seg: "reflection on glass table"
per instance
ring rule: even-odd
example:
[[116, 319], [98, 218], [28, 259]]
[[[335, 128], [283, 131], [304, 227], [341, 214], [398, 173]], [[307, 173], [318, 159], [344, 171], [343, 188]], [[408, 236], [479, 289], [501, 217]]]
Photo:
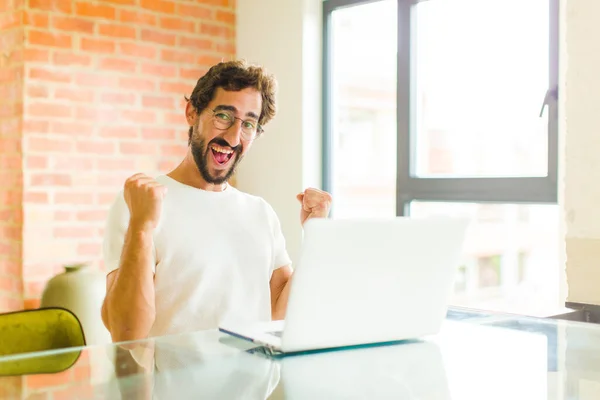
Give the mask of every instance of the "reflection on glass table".
[[[309, 353], [284, 357], [270, 357], [253, 344], [213, 331], [207, 331], [157, 338], [117, 345], [96, 346], [69, 350], [80, 354], [73, 367], [54, 374], [0, 377], [0, 398], [15, 399], [185, 399], [208, 398], [231, 399], [314, 399], [360, 398], [436, 399], [600, 399], [600, 326], [577, 322], [553, 320], [473, 311], [465, 309], [451, 309], [439, 335], [389, 346], [373, 346]], [[57, 351], [1, 358], [0, 365], [27, 360], [57, 357]]]

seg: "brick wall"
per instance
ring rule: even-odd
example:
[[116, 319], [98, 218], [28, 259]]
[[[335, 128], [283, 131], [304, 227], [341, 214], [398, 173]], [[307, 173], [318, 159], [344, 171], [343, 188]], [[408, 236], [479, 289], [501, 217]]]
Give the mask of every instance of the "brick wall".
[[15, 310], [22, 307], [21, 249], [22, 215], [22, 191], [23, 187], [21, 166], [22, 162], [21, 141], [22, 110], [23, 104], [23, 26], [21, 18], [23, 4], [17, 0], [3, 0], [0, 4], [0, 160], [0, 310]]
[[136, 172], [154, 174], [168, 171], [178, 163], [186, 150], [187, 130], [183, 109], [183, 97], [190, 94], [198, 78], [214, 63], [234, 56], [235, 0], [168, 1], [164, 0], [29, 0], [25, 12], [25, 88], [23, 124], [23, 262], [24, 294], [26, 306], [35, 308], [46, 281], [67, 263], [86, 261], [100, 266], [102, 232], [107, 208], [127, 177]]

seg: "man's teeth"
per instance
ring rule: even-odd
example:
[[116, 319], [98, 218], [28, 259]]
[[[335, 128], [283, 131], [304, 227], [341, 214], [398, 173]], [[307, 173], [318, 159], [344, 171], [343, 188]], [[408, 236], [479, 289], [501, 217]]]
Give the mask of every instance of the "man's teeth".
[[215, 151], [220, 153], [229, 154], [233, 153], [233, 150], [229, 149], [225, 149], [220, 147], [215, 146], [211, 146], [211, 149]]

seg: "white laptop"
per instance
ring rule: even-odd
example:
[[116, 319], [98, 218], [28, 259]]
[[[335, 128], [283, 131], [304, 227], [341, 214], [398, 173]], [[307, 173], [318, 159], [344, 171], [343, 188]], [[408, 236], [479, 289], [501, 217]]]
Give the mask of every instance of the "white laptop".
[[285, 321], [277, 321], [248, 325], [230, 321], [219, 326], [222, 332], [252, 341], [274, 353], [292, 353], [369, 344], [375, 344], [421, 338], [438, 332], [445, 317], [448, 303], [461, 257], [467, 222], [461, 219], [441, 218], [426, 218], [420, 219], [398, 217], [387, 219], [314, 219], [306, 222], [304, 228], [304, 238], [299, 261], [295, 269]]

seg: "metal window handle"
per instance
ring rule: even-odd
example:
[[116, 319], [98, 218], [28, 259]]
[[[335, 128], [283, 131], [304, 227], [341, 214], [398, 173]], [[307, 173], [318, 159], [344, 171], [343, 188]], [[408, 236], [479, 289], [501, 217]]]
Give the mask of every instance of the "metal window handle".
[[559, 88], [555, 87], [553, 88], [549, 88], [546, 92], [539, 115], [540, 119], [543, 115], [545, 107], [549, 104], [551, 98], [555, 99], [556, 101], [558, 93], [558, 89]]

